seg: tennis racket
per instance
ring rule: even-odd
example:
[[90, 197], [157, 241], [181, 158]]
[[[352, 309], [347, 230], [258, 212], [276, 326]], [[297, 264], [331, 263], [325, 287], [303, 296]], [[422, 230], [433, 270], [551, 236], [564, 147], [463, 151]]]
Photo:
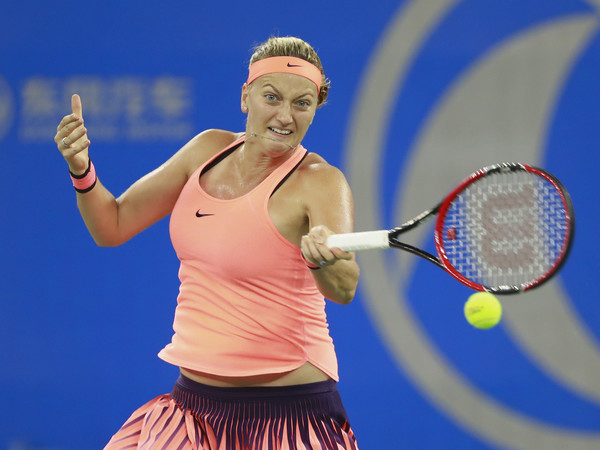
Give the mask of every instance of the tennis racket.
[[[462, 283], [475, 290], [501, 294], [513, 294], [529, 290], [547, 281], [561, 268], [569, 253], [574, 234], [574, 211], [568, 191], [555, 176], [541, 169], [518, 163], [503, 163], [482, 168], [468, 177], [437, 205], [395, 229], [331, 235], [326, 242], [328, 246], [350, 251], [391, 248], [402, 249], [424, 258], [445, 270]], [[400, 235], [437, 216], [434, 233], [437, 256], [399, 240]]]

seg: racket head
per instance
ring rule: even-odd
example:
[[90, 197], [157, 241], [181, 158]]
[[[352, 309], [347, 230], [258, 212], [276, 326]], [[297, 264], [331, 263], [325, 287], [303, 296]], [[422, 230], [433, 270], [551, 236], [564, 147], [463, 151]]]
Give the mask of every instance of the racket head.
[[492, 292], [498, 294], [512, 294], [526, 291], [542, 284], [558, 272], [568, 256], [574, 236], [575, 220], [573, 205], [567, 190], [555, 176], [539, 168], [518, 163], [503, 163], [482, 168], [466, 179], [449, 194], [441, 204], [435, 225], [435, 244], [439, 259], [446, 270], [459, 281], [475, 290]]

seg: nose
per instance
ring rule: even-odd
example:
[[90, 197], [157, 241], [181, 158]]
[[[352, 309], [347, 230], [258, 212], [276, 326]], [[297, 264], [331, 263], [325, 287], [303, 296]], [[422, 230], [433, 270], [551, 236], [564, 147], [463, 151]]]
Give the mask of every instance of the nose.
[[284, 101], [278, 109], [276, 118], [283, 124], [288, 124], [292, 122], [292, 108], [290, 104]]

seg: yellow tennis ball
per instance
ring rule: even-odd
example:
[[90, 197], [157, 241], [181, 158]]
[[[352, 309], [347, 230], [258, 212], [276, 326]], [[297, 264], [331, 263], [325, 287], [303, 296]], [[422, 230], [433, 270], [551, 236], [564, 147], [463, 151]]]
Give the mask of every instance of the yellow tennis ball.
[[487, 292], [476, 292], [470, 296], [464, 306], [464, 313], [468, 322], [475, 327], [481, 329], [488, 329], [493, 327], [500, 322], [502, 314], [502, 308], [501, 304], [495, 296]]

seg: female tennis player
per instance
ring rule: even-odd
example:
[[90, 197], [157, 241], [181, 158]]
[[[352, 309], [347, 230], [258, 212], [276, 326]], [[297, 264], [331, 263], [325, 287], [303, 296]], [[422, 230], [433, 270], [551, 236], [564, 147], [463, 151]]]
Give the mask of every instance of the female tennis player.
[[159, 396], [136, 410], [105, 448], [242, 449], [354, 449], [358, 446], [336, 387], [338, 369], [333, 343], [328, 331], [324, 298], [347, 305], [355, 294], [359, 273], [354, 254], [324, 245], [329, 234], [353, 232], [353, 199], [344, 175], [315, 153], [309, 153], [301, 144], [317, 110], [326, 101], [329, 85], [319, 58], [311, 46], [299, 38], [272, 38], [256, 48], [250, 60], [248, 79], [241, 88], [241, 110], [247, 115], [245, 133], [210, 129], [197, 135], [160, 167], [139, 180], [116, 199], [100, 182], [88, 153], [90, 144], [83, 118], [81, 99], [75, 94], [72, 99], [72, 113], [61, 120], [54, 140], [69, 166], [80, 212], [97, 245], [117, 247], [170, 213], [170, 235], [180, 261], [180, 290], [175, 311], [173, 340], [158, 353], [161, 359], [180, 368], [180, 375], [171, 393]]

